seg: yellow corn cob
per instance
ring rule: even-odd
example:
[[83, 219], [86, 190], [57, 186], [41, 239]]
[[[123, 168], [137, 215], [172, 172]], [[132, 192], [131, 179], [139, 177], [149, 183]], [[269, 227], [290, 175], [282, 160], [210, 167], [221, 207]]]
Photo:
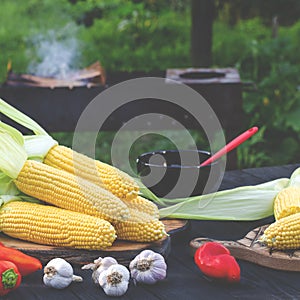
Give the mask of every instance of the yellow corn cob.
[[126, 205], [130, 208], [135, 209], [141, 212], [146, 213], [152, 217], [153, 218], [159, 218], [159, 211], [157, 205], [151, 201], [148, 200], [140, 196], [138, 196], [128, 200], [123, 200]]
[[109, 221], [123, 220], [129, 218], [129, 212], [127, 206], [118, 198], [106, 190], [86, 180], [79, 178], [69, 173], [35, 161], [27, 160], [24, 165], [18, 176], [14, 181], [18, 189], [24, 193], [59, 207], [78, 212], [83, 213], [102, 218]]
[[130, 208], [130, 219], [113, 223], [117, 233], [118, 239], [141, 242], [152, 242], [160, 239], [166, 236], [165, 228], [163, 223], [157, 219], [143, 212], [138, 211], [140, 210]]
[[116, 237], [115, 230], [113, 226], [108, 222], [99, 218], [59, 208], [53, 206], [19, 201], [13, 201], [4, 205], [0, 210], [0, 230], [9, 236], [41, 244], [56, 246], [69, 247], [84, 249], [98, 250], [106, 248], [112, 245]]
[[69, 148], [60, 145], [56, 145], [49, 150], [44, 160], [44, 163], [53, 167], [64, 170], [70, 173], [77, 175], [105, 188], [116, 196], [121, 199], [130, 199], [137, 196], [139, 188], [133, 179], [129, 175], [114, 167], [89, 157], [80, 153], [76, 152]]
[[277, 249], [281, 250], [294, 249], [300, 248], [300, 213], [296, 213], [278, 220], [270, 225], [265, 231], [259, 241], [271, 248]]
[[82, 154], [78, 153], [67, 147], [57, 145], [51, 148], [48, 152], [44, 160], [44, 163], [51, 166], [65, 171], [88, 180], [108, 190], [122, 200], [128, 207], [135, 208], [141, 211], [149, 214], [156, 218], [159, 218], [159, 212], [157, 206], [152, 202], [137, 195], [139, 189], [137, 184], [135, 182], [129, 175], [114, 167], [96, 160], [94, 160]]
[[274, 200], [274, 215], [276, 220], [278, 220], [289, 215], [300, 212], [300, 188], [291, 186], [280, 191]]

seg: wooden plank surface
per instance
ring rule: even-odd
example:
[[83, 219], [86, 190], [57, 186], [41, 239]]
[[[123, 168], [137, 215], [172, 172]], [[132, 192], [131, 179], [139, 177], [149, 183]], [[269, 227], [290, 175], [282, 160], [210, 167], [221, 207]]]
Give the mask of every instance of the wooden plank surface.
[[235, 258], [247, 261], [266, 267], [279, 270], [289, 271], [293, 271], [300, 272], [300, 249], [298, 250], [281, 251], [269, 248], [259, 243], [259, 238], [263, 235], [264, 231], [269, 225], [265, 225], [254, 229], [250, 231], [245, 237], [239, 240], [235, 241], [225, 241], [215, 240], [207, 238], [196, 238], [191, 241], [190, 244], [192, 251], [191, 253], [194, 254], [197, 248], [209, 241], [214, 241], [220, 243], [230, 250], [231, 253]]
[[[127, 292], [121, 299], [165, 300], [170, 299], [218, 299], [222, 300], [243, 299], [300, 299], [299, 273], [275, 270], [241, 260], [239, 262], [241, 269], [241, 282], [236, 285], [218, 284], [204, 277], [191, 258], [189, 243], [192, 239], [200, 236], [224, 240], [235, 240], [242, 239], [249, 231], [262, 225], [257, 224], [265, 221], [238, 222], [196, 221], [189, 221], [190, 228], [181, 235], [181, 239], [177, 238], [172, 233], [171, 238], [172, 242], [171, 251], [167, 259], [168, 270], [166, 280], [150, 286], [144, 285], [135, 285], [131, 282]], [[84, 281], [79, 284], [72, 284], [66, 289], [59, 291], [45, 287], [42, 281], [42, 270], [24, 278], [21, 287], [9, 294], [9, 300], [31, 299], [44, 300], [85, 300], [112, 299], [92, 283], [90, 270], [81, 270], [79, 266], [75, 266], [75, 274], [83, 277]], [[268, 178], [289, 176], [297, 166], [277, 168], [270, 167], [261, 169], [231, 171], [225, 173], [223, 189], [229, 189], [239, 185], [253, 185], [256, 181], [265, 182]], [[243, 175], [239, 182], [239, 174]]]
[[132, 242], [120, 240], [116, 240], [112, 246], [104, 250], [83, 250], [68, 248], [43, 245], [33, 243], [17, 239], [12, 238], [4, 234], [0, 234], [0, 242], [6, 246], [18, 249], [29, 255], [39, 258], [44, 263], [55, 257], [61, 257], [74, 264], [79, 264], [79, 265], [88, 263], [99, 257], [109, 256], [113, 256], [121, 263], [128, 264], [131, 259], [141, 251], [144, 249], [150, 249], [161, 254], [166, 257], [169, 255], [170, 249], [170, 238], [173, 234], [177, 234], [187, 229], [189, 223], [185, 220], [168, 219], [170, 220], [163, 220], [166, 230], [169, 235], [158, 241], [151, 243]]

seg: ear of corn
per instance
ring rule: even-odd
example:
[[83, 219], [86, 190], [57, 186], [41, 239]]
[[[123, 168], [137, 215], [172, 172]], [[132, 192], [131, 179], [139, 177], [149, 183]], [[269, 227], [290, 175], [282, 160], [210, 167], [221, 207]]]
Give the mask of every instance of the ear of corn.
[[[57, 168], [66, 169], [72, 173], [80, 176], [106, 188], [121, 199], [131, 198], [136, 196], [139, 189], [138, 186], [133, 179], [127, 174], [110, 165], [92, 159], [82, 154], [76, 152], [66, 147], [60, 146], [54, 146], [57, 144], [39, 124], [20, 111], [10, 105], [1, 99], [0, 100], [0, 112], [26, 128], [33, 131], [34, 133], [42, 138], [36, 140], [38, 147], [32, 147], [34, 144], [34, 138], [25, 139], [25, 144], [25, 148], [27, 149], [29, 158], [37, 158], [41, 159], [43, 155], [46, 161], [44, 162]], [[46, 154], [50, 149], [51, 151], [46, 156]], [[27, 143], [31, 143], [28, 147]], [[37, 148], [41, 150], [38, 152]]]
[[[292, 184], [293, 182], [299, 185], [300, 171], [299, 167], [290, 178], [282, 178], [257, 185], [239, 187], [224, 191], [219, 191], [210, 195], [202, 195], [193, 197], [173, 199], [165, 199], [156, 197], [145, 188], [142, 193], [162, 207], [159, 211], [161, 217], [189, 219], [204, 220], [232, 220], [236, 221], [241, 220], [243, 221], [256, 220], [274, 215], [274, 199], [278, 192], [284, 188]], [[43, 128], [27, 116], [0, 99], [0, 112], [26, 128], [33, 131], [36, 135], [49, 137], [49, 136]], [[122, 200], [127, 203], [127, 198], [130, 198], [133, 193], [129, 193]], [[40, 155], [35, 152], [33, 158]]]
[[138, 209], [151, 215], [157, 219], [159, 215], [158, 207], [153, 202], [138, 196], [139, 186], [132, 177], [118, 169], [102, 162], [92, 159], [69, 148], [61, 146], [48, 135], [41, 126], [24, 114], [9, 105], [0, 99], [0, 111], [12, 119], [36, 133], [36, 136], [25, 136], [25, 149], [28, 155], [32, 159], [42, 161], [46, 164], [65, 171], [92, 182], [109, 191], [124, 202], [129, 207]]
[[100, 250], [108, 247], [112, 245], [116, 237], [115, 230], [113, 226], [108, 222], [99, 218], [79, 213], [58, 208], [53, 206], [31, 203], [23, 201], [12, 201], [2, 206], [0, 210], [0, 231], [12, 237], [41, 244], [56, 246], [69, 247], [83, 249]]
[[155, 218], [159, 219], [159, 210], [157, 205], [151, 201], [148, 200], [140, 196], [138, 196], [128, 200], [123, 200], [124, 202], [129, 208], [138, 210], [139, 211], [145, 213], [149, 215], [153, 218]]
[[44, 201], [59, 207], [99, 217], [109, 221], [123, 220], [128, 218], [129, 214], [127, 206], [122, 201], [106, 190], [86, 180], [78, 178], [71, 174], [54, 168], [39, 162], [27, 160], [25, 163], [23, 168], [14, 182], [19, 190], [26, 194]]
[[120, 199], [130, 199], [136, 197], [138, 192], [138, 186], [130, 176], [118, 169], [105, 163], [93, 159], [64, 146], [57, 145], [51, 148], [46, 155], [44, 159], [44, 163], [53, 167], [64, 170], [72, 174], [79, 176], [92, 182], [108, 190]]
[[15, 184], [19, 190], [26, 194], [60, 207], [96, 216], [110, 221], [115, 220], [122, 220], [127, 218], [129, 213], [126, 205], [118, 198], [106, 190], [86, 180], [80, 178], [61, 170], [46, 165], [42, 163], [30, 160], [26, 160], [26, 153], [22, 146], [17, 143], [9, 134], [0, 132], [0, 168], [5, 174], [13, 179]]
[[83, 178], [106, 189], [119, 198], [130, 208], [135, 208], [143, 212], [145, 212], [157, 218], [159, 217], [159, 211], [157, 205], [150, 201], [138, 195], [139, 188], [137, 184], [129, 175], [114, 167], [96, 160], [94, 160], [67, 147], [56, 145], [50, 149], [46, 156], [45, 155], [44, 163], [51, 166], [68, 172], [75, 175]]
[[113, 225], [115, 228], [119, 239], [141, 242], [152, 242], [160, 239], [166, 236], [164, 225], [161, 221], [156, 218], [154, 218], [148, 214], [144, 212], [139, 211], [138, 209], [130, 208], [130, 216], [128, 220], [123, 221], [113, 222]]
[[280, 191], [274, 200], [274, 215], [276, 220], [277, 220], [290, 215], [296, 213], [300, 212], [300, 188], [298, 187], [290, 186]]
[[296, 213], [283, 218], [278, 220], [273, 223], [266, 229], [264, 233], [260, 239], [260, 243], [261, 242], [271, 248], [277, 249], [281, 250], [294, 249], [300, 248], [300, 213]]

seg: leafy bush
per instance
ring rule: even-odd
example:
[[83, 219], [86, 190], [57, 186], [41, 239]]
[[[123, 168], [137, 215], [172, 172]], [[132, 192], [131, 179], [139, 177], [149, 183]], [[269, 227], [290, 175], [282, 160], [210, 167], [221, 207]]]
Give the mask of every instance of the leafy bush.
[[298, 147], [300, 140], [300, 93], [299, 89], [300, 63], [297, 47], [299, 43], [300, 21], [288, 28], [281, 28], [278, 37], [271, 38], [271, 29], [263, 25], [259, 19], [252, 19], [238, 23], [234, 30], [217, 23], [215, 28], [214, 43], [215, 62], [218, 66], [223, 63], [237, 67], [243, 80], [256, 83], [257, 91], [249, 93], [244, 93], [244, 109], [248, 118], [249, 126], [257, 125], [263, 129], [260, 135], [252, 141], [247, 142], [239, 148], [239, 159], [241, 167], [248, 166], [272, 165], [298, 162], [300, 158]]
[[[1, 20], [0, 31], [0, 82], [5, 81], [7, 61], [11, 60], [14, 72], [27, 72], [31, 62], [41, 60], [37, 52], [38, 42], [36, 37], [42, 35], [47, 36], [50, 30], [56, 33], [56, 37], [63, 42], [68, 35], [78, 39], [81, 53], [76, 63], [77, 67], [83, 67], [97, 60], [101, 61], [107, 71], [160, 70], [190, 66], [190, 14], [188, 0], [170, 0], [164, 1], [152, 0], [140, 1], [118, 0], [107, 1], [101, 0], [44, 0], [14, 1], [2, 0], [0, 15]], [[271, 37], [271, 29], [264, 20], [257, 18], [238, 21], [233, 27], [229, 25], [221, 18], [214, 23], [213, 40], [213, 58], [215, 67], [236, 67], [239, 71], [242, 81], [254, 81], [257, 90], [243, 93], [245, 117], [245, 127], [256, 125], [260, 127], [260, 132], [249, 141], [239, 147], [238, 152], [240, 167], [282, 164], [298, 162], [300, 158], [298, 147], [300, 140], [300, 93], [299, 89], [300, 67], [300, 57], [298, 53], [300, 34], [300, 20], [289, 27], [280, 27], [277, 39]], [[103, 133], [98, 153], [108, 153], [113, 134]], [[173, 146], [157, 138], [150, 144], [158, 148]], [[141, 144], [134, 146], [136, 153], [146, 150]], [[202, 143], [204, 139], [197, 133], [193, 133], [197, 142]], [[70, 32], [62, 33], [61, 28], [70, 28]], [[109, 157], [105, 155], [104, 160], [109, 161]], [[70, 139], [62, 137], [62, 141]]]
[[95, 60], [98, 57], [106, 69], [111, 71], [154, 70], [162, 70], [176, 66], [178, 67], [190, 65], [189, 50], [189, 33], [190, 27], [189, 14], [188, 10], [180, 13], [170, 10], [162, 12], [151, 11], [145, 8], [145, 4], [141, 3], [135, 4], [128, 1], [126, 3], [115, 9], [102, 18], [94, 21], [93, 25], [87, 28], [82, 28], [80, 38], [87, 46], [83, 52], [83, 56], [90, 61], [93, 56]]

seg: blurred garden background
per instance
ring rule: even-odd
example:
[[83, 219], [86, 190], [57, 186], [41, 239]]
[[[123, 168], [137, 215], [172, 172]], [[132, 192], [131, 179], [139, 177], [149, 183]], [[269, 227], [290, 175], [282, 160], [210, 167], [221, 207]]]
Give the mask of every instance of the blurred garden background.
[[[255, 124], [260, 128], [259, 133], [238, 148], [238, 164], [239, 168], [296, 163], [300, 163], [300, 54], [300, 0], [213, 0], [209, 1], [173, 0], [42, 0], [1, 0], [0, 23], [0, 82], [5, 82], [8, 62], [16, 73], [32, 72], [38, 68], [50, 44], [55, 51], [51, 54], [54, 59], [57, 52], [62, 56], [65, 50], [64, 61], [67, 68], [82, 68], [98, 60], [108, 72], [141, 70], [146, 71], [165, 70], [169, 68], [203, 67], [220, 68], [236, 68], [239, 72], [242, 82], [252, 82], [251, 89], [243, 91], [243, 109], [245, 113], [245, 130]], [[193, 53], [192, 24], [193, 6], [200, 4], [211, 12], [212, 30], [212, 41], [205, 60], [198, 60]], [[170, 148], [174, 146], [169, 140], [153, 136], [150, 144], [147, 136], [134, 146], [132, 157], [145, 151]], [[109, 147], [114, 135], [108, 132], [104, 132], [99, 135], [97, 154], [102, 160], [109, 162]], [[70, 145], [73, 137], [62, 132], [53, 135], [63, 144]], [[205, 147], [205, 140], [195, 132], [191, 132], [201, 148]], [[147, 140], [153, 149], [146, 148]]]

